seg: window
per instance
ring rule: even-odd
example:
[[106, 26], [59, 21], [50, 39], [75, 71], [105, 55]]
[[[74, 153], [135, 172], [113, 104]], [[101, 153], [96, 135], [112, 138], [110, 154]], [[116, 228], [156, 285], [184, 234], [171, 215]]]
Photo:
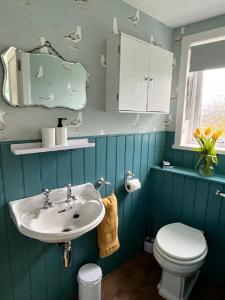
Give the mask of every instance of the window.
[[198, 118], [196, 125], [203, 128], [210, 127], [214, 130], [222, 129], [223, 133], [223, 137], [225, 137], [225, 67], [220, 69], [216, 69], [203, 71], [202, 83], [201, 92], [201, 100]]
[[[218, 69], [206, 70], [199, 72], [191, 72], [189, 75], [189, 80], [192, 84], [189, 83], [188, 91], [187, 95], [194, 95], [190, 101], [192, 101], [189, 108], [186, 109], [187, 114], [187, 118], [194, 120], [190, 124], [190, 135], [189, 139], [190, 143], [194, 143], [193, 135], [192, 134], [196, 127], [203, 128], [211, 127], [213, 131], [221, 129], [223, 132], [222, 139], [225, 139], [225, 68], [220, 68]], [[189, 105], [187, 101], [185, 105]], [[194, 81], [197, 83], [192, 82]]]
[[194, 129], [198, 127], [203, 128], [210, 127], [214, 130], [222, 130], [223, 134], [217, 145], [220, 148], [218, 153], [225, 153], [225, 27], [209, 31], [184, 37], [182, 44], [181, 63], [180, 69], [179, 90], [179, 98], [177, 112], [175, 143], [174, 148], [191, 150], [195, 141], [193, 137]]

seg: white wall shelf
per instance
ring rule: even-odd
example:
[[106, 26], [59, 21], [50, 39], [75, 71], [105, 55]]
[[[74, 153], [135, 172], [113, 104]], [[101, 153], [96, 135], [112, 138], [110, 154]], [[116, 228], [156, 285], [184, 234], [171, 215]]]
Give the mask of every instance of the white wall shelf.
[[88, 139], [78, 139], [76, 140], [70, 140], [68, 141], [68, 145], [64, 146], [60, 145], [57, 145], [53, 147], [47, 148], [43, 148], [41, 142], [37, 143], [31, 143], [15, 144], [11, 144], [11, 152], [16, 155], [24, 155], [38, 153], [53, 152], [58, 151], [62, 151], [74, 149], [79, 149], [84, 148], [95, 147], [95, 143], [89, 143]]

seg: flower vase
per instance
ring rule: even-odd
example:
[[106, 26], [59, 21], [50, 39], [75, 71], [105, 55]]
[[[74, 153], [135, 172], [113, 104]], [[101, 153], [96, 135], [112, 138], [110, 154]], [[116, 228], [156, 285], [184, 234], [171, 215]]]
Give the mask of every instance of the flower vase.
[[215, 169], [213, 165], [212, 164], [210, 165], [205, 164], [207, 163], [202, 163], [199, 168], [199, 172], [201, 176], [206, 177], [210, 177], [214, 175], [215, 173]]

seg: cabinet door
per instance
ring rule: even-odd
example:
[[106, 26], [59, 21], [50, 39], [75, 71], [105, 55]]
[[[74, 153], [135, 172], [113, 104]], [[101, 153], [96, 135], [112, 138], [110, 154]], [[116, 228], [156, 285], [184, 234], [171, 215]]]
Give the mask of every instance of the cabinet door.
[[150, 64], [149, 81], [148, 100], [147, 111], [156, 112], [160, 112], [169, 113], [170, 99], [171, 92], [172, 74], [173, 54], [163, 49], [152, 46], [150, 46]]
[[120, 77], [119, 100], [119, 111], [135, 111], [140, 112], [146, 111], [147, 106], [148, 88], [149, 65], [149, 46], [139, 41], [129, 37], [122, 35], [121, 38], [121, 44], [120, 49], [121, 53], [120, 58]]

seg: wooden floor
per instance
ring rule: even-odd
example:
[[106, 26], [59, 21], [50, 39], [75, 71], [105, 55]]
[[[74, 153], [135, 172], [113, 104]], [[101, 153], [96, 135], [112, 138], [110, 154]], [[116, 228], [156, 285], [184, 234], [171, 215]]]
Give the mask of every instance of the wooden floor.
[[[102, 300], [160, 300], [164, 299], [158, 295], [157, 285], [160, 279], [161, 271], [152, 255], [150, 255], [143, 253], [141, 253], [121, 266], [116, 270], [104, 278], [102, 284]], [[208, 279], [200, 276], [194, 288], [189, 300], [225, 300], [225, 287], [220, 286]]]

